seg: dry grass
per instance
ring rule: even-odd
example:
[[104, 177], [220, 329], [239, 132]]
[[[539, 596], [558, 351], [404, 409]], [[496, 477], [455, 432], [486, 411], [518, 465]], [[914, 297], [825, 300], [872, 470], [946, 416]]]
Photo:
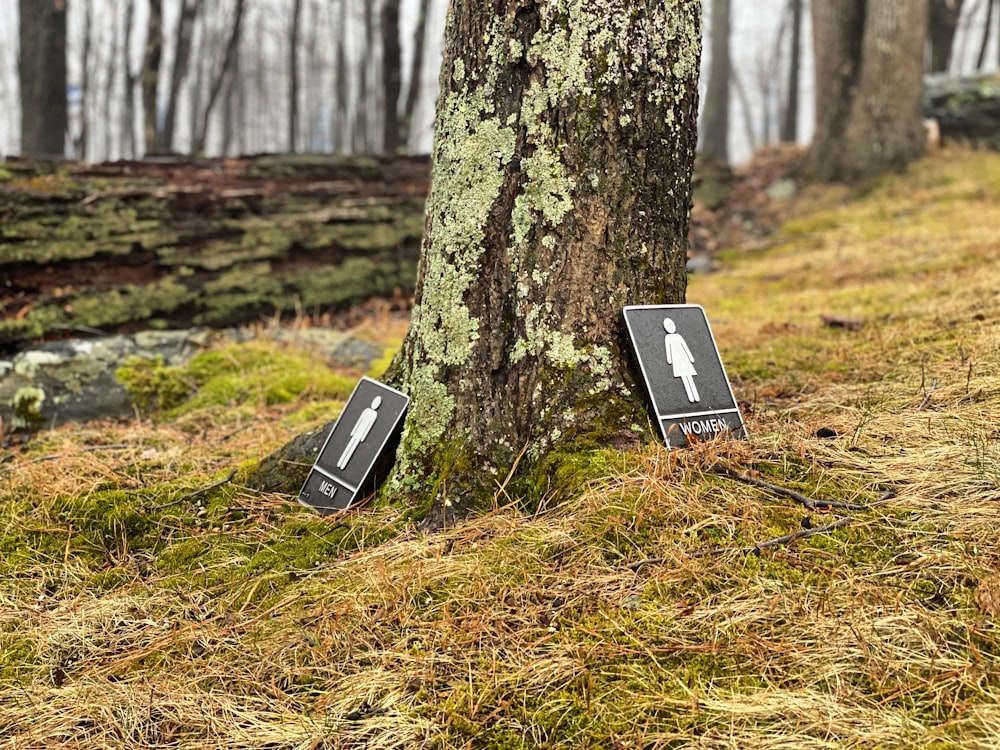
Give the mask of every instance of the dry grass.
[[[531, 514], [505, 508], [434, 536], [419, 534], [388, 507], [323, 521], [283, 497], [254, 494], [234, 484], [185, 498], [301, 431], [311, 396], [284, 405], [199, 412], [156, 424], [148, 420], [53, 431], [0, 465], [3, 537], [0, 543], [0, 748], [528, 748], [991, 748], [1000, 746], [1000, 545], [996, 542], [1000, 493], [1000, 234], [1000, 157], [959, 152], [942, 154], [858, 197], [835, 191], [808, 193], [789, 209], [789, 223], [770, 250], [732, 259], [725, 272], [692, 281], [689, 299], [706, 306], [739, 396], [748, 402], [749, 440], [672, 453], [654, 444], [635, 454], [596, 453], [581, 458], [579, 495]], [[773, 493], [716, 474], [719, 463], [818, 498], [864, 504], [893, 489], [891, 501], [860, 511], [811, 511]], [[854, 520], [841, 528], [757, 552], [704, 553], [724, 547], [744, 548], [849, 514]], [[857, 332], [824, 327], [821, 314], [855, 316], [867, 324]], [[822, 426], [838, 436], [816, 438]]]

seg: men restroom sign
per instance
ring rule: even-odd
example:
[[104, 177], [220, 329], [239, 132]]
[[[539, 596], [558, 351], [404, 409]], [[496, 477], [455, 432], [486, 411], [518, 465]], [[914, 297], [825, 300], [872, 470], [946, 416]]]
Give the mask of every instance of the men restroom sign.
[[406, 395], [372, 379], [365, 377], [358, 383], [315, 460], [314, 465], [299, 494], [299, 501], [323, 513], [328, 513], [344, 509], [373, 492], [393, 462], [402, 422], [409, 400]]
[[704, 310], [698, 305], [625, 306], [623, 313], [638, 363], [649, 394], [655, 416], [666, 443], [672, 447], [683, 447], [691, 441], [708, 439], [725, 432], [735, 437], [746, 437], [745, 428]]

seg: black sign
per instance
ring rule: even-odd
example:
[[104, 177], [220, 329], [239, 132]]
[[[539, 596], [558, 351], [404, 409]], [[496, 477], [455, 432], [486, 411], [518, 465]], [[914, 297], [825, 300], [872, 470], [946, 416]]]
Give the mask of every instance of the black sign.
[[299, 501], [324, 513], [346, 509], [355, 502], [373, 493], [391, 466], [409, 399], [405, 394], [366, 377], [358, 383], [318, 455], [311, 471], [299, 493]]
[[625, 306], [623, 312], [639, 366], [648, 390], [655, 415], [665, 440], [670, 447], [684, 447], [691, 440], [708, 439], [725, 432], [735, 437], [746, 437], [745, 428], [704, 310], [698, 305]]

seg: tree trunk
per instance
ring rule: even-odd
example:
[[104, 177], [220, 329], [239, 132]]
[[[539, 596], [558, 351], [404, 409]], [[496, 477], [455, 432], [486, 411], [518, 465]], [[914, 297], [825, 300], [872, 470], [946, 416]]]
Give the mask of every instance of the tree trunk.
[[20, 43], [19, 76], [21, 96], [21, 154], [49, 158], [63, 158], [65, 154], [65, 140], [68, 122], [66, 58], [66, 32], [67, 0], [19, 0], [20, 19], [19, 36]]
[[242, 25], [245, 9], [245, 0], [237, 0], [230, 34], [227, 43], [222, 64], [216, 76], [213, 80], [204, 112], [202, 118], [201, 126], [194, 141], [193, 153], [200, 155], [204, 153], [210, 119], [227, 75], [231, 75], [236, 66], [236, 62], [242, 37]]
[[149, 0], [148, 7], [147, 34], [142, 72], [142, 98], [144, 129], [145, 153], [155, 153], [157, 145], [158, 121], [158, 98], [159, 70], [162, 48], [162, 0]]
[[348, 69], [346, 55], [346, 29], [347, 25], [346, 0], [339, 0], [339, 23], [337, 27], [337, 33], [335, 59], [335, 78], [334, 95], [335, 105], [331, 118], [331, 136], [334, 146], [334, 152], [346, 153], [351, 150], [351, 135], [349, 130], [348, 109], [349, 102], [348, 95]]
[[400, 0], [383, 0], [381, 23], [383, 58], [383, 72], [382, 77], [384, 96], [383, 151], [388, 154], [394, 154], [398, 150], [400, 141], [399, 114], [398, 110], [401, 85], [401, 54], [399, 32], [399, 12]]
[[135, 95], [136, 77], [132, 68], [131, 42], [134, 13], [134, 0], [127, 0], [126, 5], [124, 25], [123, 56], [123, 62], [125, 78], [124, 89], [124, 102], [122, 126], [123, 141], [122, 146], [122, 155], [131, 158], [136, 158], [135, 117]]
[[797, 126], [799, 111], [798, 99], [803, 9], [803, 0], [790, 0], [790, 7], [792, 18], [792, 24], [786, 105], [784, 110], [780, 138], [782, 142], [793, 143], [797, 142], [798, 132]]
[[194, 29], [202, 0], [184, 0], [182, 7], [175, 38], [173, 70], [171, 76], [164, 126], [160, 135], [157, 151], [163, 153], [173, 153], [175, 149], [174, 138], [176, 128], [177, 110], [180, 91], [188, 72]]
[[411, 328], [387, 377], [412, 397], [390, 490], [416, 504], [432, 525], [488, 506], [508, 474], [542, 468], [556, 450], [603, 445], [631, 445], [650, 434], [636, 425], [644, 420], [640, 389], [631, 367], [621, 317], [625, 304], [681, 302], [684, 298], [690, 181], [695, 149], [701, 10], [697, 2], [594, 1], [568, 4], [457, 0], [450, 6], [435, 132], [434, 175]]
[[700, 151], [723, 163], [728, 163], [729, 79], [731, 67], [729, 49], [730, 19], [730, 0], [712, 0], [711, 5], [710, 29], [711, 59], [708, 85], [702, 118], [702, 129], [699, 147]]
[[409, 148], [409, 140], [413, 131], [413, 119], [422, 83], [422, 76], [426, 31], [426, 22], [429, 9], [429, 0], [420, 0], [417, 21], [414, 31], [413, 40], [413, 46], [414, 50], [410, 68], [409, 83], [404, 107], [401, 133], [400, 138], [403, 145]]
[[371, 61], [374, 56], [374, 33], [373, 0], [361, 0], [363, 8], [363, 53], [358, 64], [358, 82], [355, 97], [355, 115], [352, 145], [353, 153], [368, 153], [378, 150], [372, 148], [370, 133], [371, 123], [371, 100], [375, 95], [376, 88], [371, 79], [370, 72], [372, 65]]
[[813, 4], [816, 80], [816, 129], [805, 169], [811, 178], [821, 181], [856, 181], [901, 168], [924, 153], [926, 137], [922, 122], [923, 64], [928, 0], [817, 0]]
[[944, 73], [948, 72], [955, 36], [961, 16], [963, 0], [930, 0], [929, 7], [929, 22], [928, 35], [930, 43], [930, 72]]
[[91, 57], [93, 30], [91, 3], [87, 3], [85, 7], [85, 14], [81, 60], [80, 115], [80, 128], [77, 141], [74, 149], [76, 159], [83, 160], [87, 159], [89, 147], [89, 116], [91, 92]]
[[9, 159], [4, 166], [14, 177], [0, 184], [0, 205], [8, 205], [0, 232], [0, 351], [15, 349], [32, 340], [76, 332], [119, 332], [153, 327], [228, 326], [284, 312], [344, 309], [374, 296], [409, 295], [413, 290], [423, 222], [423, 203], [430, 183], [427, 158], [351, 159], [314, 156], [194, 161], [177, 159], [95, 165], [67, 164], [56, 171], [50, 165]]
[[289, 61], [290, 81], [288, 107], [288, 147], [289, 153], [297, 153], [297, 137], [299, 125], [299, 76], [298, 49], [300, 42], [300, 24], [302, 9], [302, 0], [294, 0], [292, 12], [292, 22], [289, 39]]
[[104, 134], [103, 158], [110, 161], [113, 157], [114, 145], [111, 106], [116, 93], [116, 75], [121, 63], [119, 59], [118, 46], [119, 35], [116, 21], [117, 21], [118, 0], [116, 0], [115, 12], [110, 23], [110, 47], [106, 63], [102, 114]]

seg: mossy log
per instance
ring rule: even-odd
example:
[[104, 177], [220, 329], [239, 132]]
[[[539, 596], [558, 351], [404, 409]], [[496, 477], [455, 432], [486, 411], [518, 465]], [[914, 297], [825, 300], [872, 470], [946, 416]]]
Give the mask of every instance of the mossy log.
[[943, 76], [930, 76], [925, 79], [924, 102], [924, 115], [937, 121], [941, 137], [944, 141], [984, 147], [1000, 151], [1000, 76], [994, 75], [959, 78]]
[[0, 164], [0, 349], [12, 350], [28, 342], [82, 329], [118, 332], [149, 328], [232, 325], [281, 312], [341, 309], [371, 297], [411, 293], [414, 284], [430, 176], [427, 157], [343, 158], [320, 156], [268, 156], [223, 160], [162, 160], [91, 165], [13, 160]]

